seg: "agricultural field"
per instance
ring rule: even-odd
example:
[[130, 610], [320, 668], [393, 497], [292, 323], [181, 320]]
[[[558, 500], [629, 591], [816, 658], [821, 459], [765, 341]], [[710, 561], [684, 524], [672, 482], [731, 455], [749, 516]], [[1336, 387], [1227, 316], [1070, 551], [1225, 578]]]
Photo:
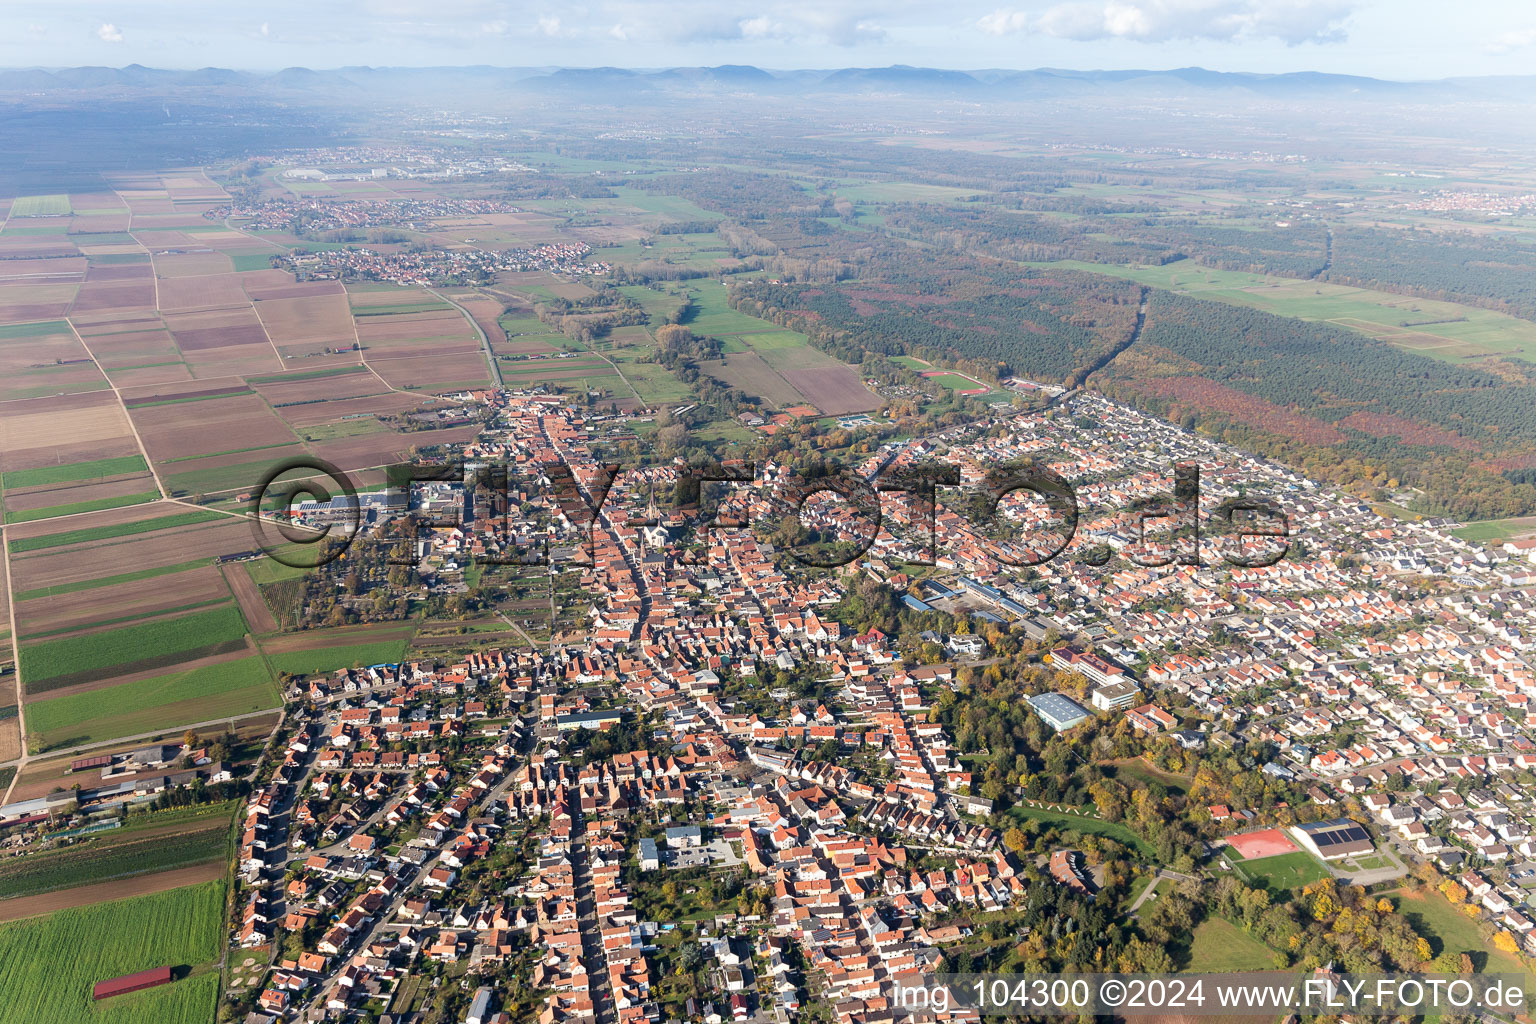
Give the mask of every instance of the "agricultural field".
[[11, 203], [10, 215], [15, 218], [44, 217], [67, 215], [71, 213], [71, 207], [69, 196], [64, 194], [20, 196]]
[[1122, 266], [1066, 261], [1030, 265], [1080, 270], [1120, 277], [1183, 294], [1254, 308], [1279, 315], [1334, 324], [1387, 342], [1400, 348], [1453, 363], [1507, 355], [1536, 362], [1536, 323], [1510, 315], [1466, 305], [1313, 281], [1209, 268], [1188, 259], [1158, 266]]
[[0, 901], [88, 884], [179, 868], [211, 861], [223, 861], [231, 855], [231, 831], [234, 807], [226, 813], [211, 820], [204, 818], [185, 829], [172, 826], [114, 830], [58, 850], [7, 859], [0, 866]]
[[[262, 658], [251, 656], [114, 684], [108, 690], [77, 692], [27, 702], [27, 731], [38, 738], [37, 750], [91, 743], [163, 729], [171, 731], [197, 723], [226, 719], [279, 706], [282, 698]], [[102, 699], [109, 691], [111, 701]]]
[[[223, 882], [212, 882], [139, 897], [62, 910], [46, 916], [0, 924], [0, 1024], [33, 1024], [40, 1021], [76, 1021], [94, 1024], [206, 1024], [213, 1016], [219, 981], [217, 972], [209, 969], [222, 947], [225, 891]], [[90, 993], [97, 981], [167, 964], [181, 976], [168, 985], [94, 1003]]]

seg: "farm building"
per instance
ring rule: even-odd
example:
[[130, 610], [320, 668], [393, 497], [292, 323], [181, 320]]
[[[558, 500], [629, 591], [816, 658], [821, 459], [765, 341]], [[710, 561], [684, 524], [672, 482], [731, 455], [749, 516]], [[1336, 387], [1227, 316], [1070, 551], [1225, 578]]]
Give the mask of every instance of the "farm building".
[[171, 967], [162, 966], [98, 982], [93, 988], [93, 1000], [99, 1000], [168, 983], [172, 980]]
[[1306, 849], [1326, 861], [1370, 853], [1375, 849], [1369, 834], [1363, 826], [1348, 819], [1336, 819], [1328, 821], [1294, 826], [1289, 830], [1294, 838]]

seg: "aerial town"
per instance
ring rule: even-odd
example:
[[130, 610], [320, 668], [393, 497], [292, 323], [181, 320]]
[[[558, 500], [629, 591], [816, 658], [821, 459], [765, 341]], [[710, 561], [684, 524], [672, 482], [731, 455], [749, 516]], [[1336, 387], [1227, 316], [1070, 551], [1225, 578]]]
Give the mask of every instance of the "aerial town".
[[[1039, 456], [1076, 487], [1082, 520], [1063, 555], [1018, 570], [1005, 561], [1031, 545], [996, 543], [941, 500], [928, 538], [912, 492], [885, 493], [882, 526], [865, 553], [838, 570], [808, 569], [745, 527], [692, 536], [695, 509], [657, 508], [687, 468], [663, 463], [626, 473], [591, 514], [600, 467], [591, 454], [592, 417], [543, 393], [495, 391], [489, 427], [448, 461], [537, 467], [542, 480], [569, 478], [506, 516], [468, 515], [470, 487], [438, 484], [386, 505], [363, 531], [389, 532], [430, 503], [433, 526], [415, 526], [419, 569], [432, 575], [544, 535], [582, 577], [581, 628], [522, 649], [489, 649], [457, 662], [382, 664], [293, 680], [285, 722], [248, 772], [227, 1003], [251, 1021], [400, 1018], [429, 1005], [464, 1021], [802, 1020], [816, 1006], [842, 1024], [880, 1018], [892, 984], [993, 954], [999, 921], [1006, 951], [1045, 966], [1058, 952], [1030, 922], [1047, 898], [1119, 905], [1127, 913], [1283, 871], [1309, 872], [1310, 886], [1369, 886], [1431, 872], [1504, 948], [1536, 955], [1529, 890], [1510, 866], [1536, 857], [1523, 779], [1536, 767], [1536, 749], [1521, 724], [1536, 681], [1529, 664], [1531, 544], [1492, 558], [1430, 521], [1404, 526], [1277, 466], [1092, 395], [880, 447], [858, 471], [866, 475], [924, 462], [955, 466], [964, 485], [1021, 456]], [[1227, 565], [1203, 539], [1200, 565], [1138, 565], [1134, 502], [1171, 490], [1170, 458], [1202, 468], [1201, 520], [1240, 484], [1274, 498], [1289, 520], [1290, 555], [1258, 568]], [[230, 766], [177, 745], [79, 761], [80, 788], [60, 795], [81, 807], [231, 779]], [[978, 719], [955, 713], [1027, 664], [1029, 733], [1018, 758], [976, 760]], [[778, 465], [763, 465], [716, 510], [758, 523], [783, 514]], [[1143, 766], [1161, 794], [1101, 777], [1088, 800], [1062, 759], [1087, 755]], [[935, 628], [891, 633], [856, 621], [881, 592]], [[803, 518], [826, 536], [853, 537], [860, 528], [844, 505], [808, 503]], [[1135, 938], [1112, 953], [1126, 969], [1167, 969], [1166, 955]], [[8, 819], [47, 819], [51, 798], [0, 809]], [[1010, 516], [1019, 537], [1041, 530], [1041, 504]], [[1101, 545], [1117, 556], [1103, 569], [1076, 557]], [[1213, 751], [1235, 754], [1233, 778], [1209, 768]]]

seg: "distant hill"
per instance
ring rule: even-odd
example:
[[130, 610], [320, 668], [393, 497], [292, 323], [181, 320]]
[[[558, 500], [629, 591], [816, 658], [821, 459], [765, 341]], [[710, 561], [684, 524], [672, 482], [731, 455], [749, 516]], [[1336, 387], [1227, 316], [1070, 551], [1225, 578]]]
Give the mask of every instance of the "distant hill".
[[1509, 99], [1532, 94], [1536, 77], [1457, 78], [1430, 82], [1397, 82], [1358, 76], [1305, 72], [1270, 74], [1219, 72], [1197, 67], [1160, 70], [993, 69], [970, 71], [903, 66], [777, 71], [745, 65], [651, 69], [491, 67], [348, 67], [322, 70], [294, 67], [275, 72], [253, 72], [214, 68], [167, 70], [132, 65], [122, 68], [93, 67], [0, 69], [0, 94], [60, 95], [111, 90], [118, 94], [237, 90], [276, 98], [350, 102], [368, 97], [433, 102], [470, 97], [601, 97], [611, 103], [726, 93], [769, 96], [887, 95], [1005, 100], [1136, 95], [1154, 98], [1179, 97], [1366, 100], [1377, 99], [1462, 98]]

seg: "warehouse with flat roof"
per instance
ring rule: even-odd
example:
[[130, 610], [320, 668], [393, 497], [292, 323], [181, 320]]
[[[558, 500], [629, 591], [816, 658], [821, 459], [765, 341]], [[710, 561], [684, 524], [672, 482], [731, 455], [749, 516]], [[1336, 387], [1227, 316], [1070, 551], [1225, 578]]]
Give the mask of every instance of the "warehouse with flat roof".
[[1063, 694], [1055, 693], [1046, 693], [1027, 698], [1027, 702], [1045, 722], [1058, 732], [1068, 729], [1090, 718], [1090, 713], [1075, 701]]

